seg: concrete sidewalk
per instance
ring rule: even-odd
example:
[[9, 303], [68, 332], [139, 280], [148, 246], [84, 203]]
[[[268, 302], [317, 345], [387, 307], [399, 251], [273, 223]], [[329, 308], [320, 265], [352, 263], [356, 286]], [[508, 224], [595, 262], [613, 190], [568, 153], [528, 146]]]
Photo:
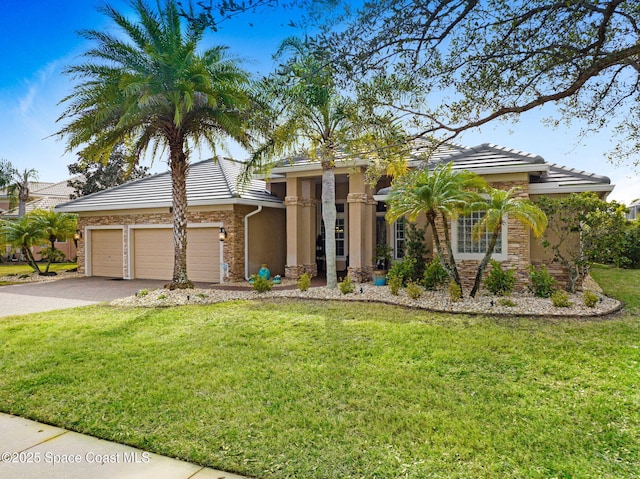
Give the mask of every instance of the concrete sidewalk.
[[124, 478], [135, 479], [248, 479], [241, 476], [203, 467], [189, 463], [150, 453], [134, 448], [84, 435], [7, 414], [0, 413], [0, 477], [19, 479], [83, 479], [87, 478], [98, 479]]

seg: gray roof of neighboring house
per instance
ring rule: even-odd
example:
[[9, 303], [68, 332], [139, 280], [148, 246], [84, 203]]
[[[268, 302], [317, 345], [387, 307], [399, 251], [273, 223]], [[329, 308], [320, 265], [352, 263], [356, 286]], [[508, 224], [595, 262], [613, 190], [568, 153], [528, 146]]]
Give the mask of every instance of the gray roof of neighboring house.
[[[208, 159], [190, 165], [186, 183], [188, 205], [244, 204], [280, 207], [283, 201], [267, 192], [265, 182], [253, 178], [245, 189], [238, 188], [238, 180], [243, 168], [243, 163], [228, 159], [222, 158], [216, 160]], [[172, 206], [172, 190], [171, 175], [169, 171], [136, 180], [55, 206], [56, 210], [71, 212], [117, 210], [162, 207]]]
[[[53, 208], [58, 204], [69, 200], [70, 196], [75, 190], [67, 185], [68, 179], [57, 183], [47, 182], [30, 182], [30, 196], [34, 198], [25, 204], [25, 208], [26, 214], [37, 209], [49, 209]], [[18, 218], [18, 207], [6, 212], [2, 216], [6, 218]]]

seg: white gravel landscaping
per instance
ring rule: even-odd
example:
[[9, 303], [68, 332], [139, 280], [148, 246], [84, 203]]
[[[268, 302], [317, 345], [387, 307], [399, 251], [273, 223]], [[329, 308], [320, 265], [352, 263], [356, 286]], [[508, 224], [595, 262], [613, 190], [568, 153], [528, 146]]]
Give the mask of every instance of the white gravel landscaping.
[[450, 301], [447, 291], [425, 291], [420, 299], [414, 300], [408, 297], [403, 289], [397, 297], [390, 293], [388, 286], [374, 286], [370, 283], [356, 284], [355, 293], [343, 295], [339, 289], [329, 290], [324, 287], [315, 287], [303, 292], [296, 289], [274, 289], [270, 292], [258, 293], [254, 290], [210, 289], [170, 290], [162, 289], [140, 292], [136, 295], [111, 301], [111, 305], [121, 307], [166, 307], [193, 304], [210, 304], [235, 300], [270, 300], [279, 298], [350, 301], [377, 302], [440, 312], [447, 312], [481, 314], [544, 316], [599, 316], [612, 313], [620, 309], [621, 303], [615, 299], [609, 298], [599, 293], [600, 300], [593, 309], [584, 305], [581, 293], [569, 295], [574, 306], [566, 308], [554, 307], [550, 299], [535, 297], [529, 294], [521, 294], [515, 293], [508, 298], [517, 304], [513, 306], [502, 306], [500, 297], [484, 295], [475, 299], [467, 298], [457, 302]]

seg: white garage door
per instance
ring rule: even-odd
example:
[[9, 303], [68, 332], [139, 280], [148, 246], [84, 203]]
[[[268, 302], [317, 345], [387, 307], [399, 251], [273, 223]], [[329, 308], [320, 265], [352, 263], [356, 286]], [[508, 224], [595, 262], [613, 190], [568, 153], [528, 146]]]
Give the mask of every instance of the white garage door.
[[[134, 268], [133, 274], [135, 278], [171, 280], [173, 272], [173, 233], [171, 228], [135, 228], [133, 232], [134, 258], [133, 262]], [[190, 280], [201, 282], [219, 282], [220, 271], [219, 258], [220, 247], [216, 228], [187, 228], [187, 271]]]
[[122, 229], [99, 229], [90, 231], [90, 259], [91, 269], [90, 274], [93, 276], [112, 277], [123, 278], [123, 233]]

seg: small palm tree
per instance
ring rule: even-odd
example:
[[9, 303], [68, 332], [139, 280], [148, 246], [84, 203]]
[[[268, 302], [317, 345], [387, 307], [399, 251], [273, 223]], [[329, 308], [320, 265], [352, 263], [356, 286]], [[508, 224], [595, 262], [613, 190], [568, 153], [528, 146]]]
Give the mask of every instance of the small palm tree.
[[[461, 282], [453, 253], [448, 223], [450, 219], [454, 219], [470, 204], [479, 200], [477, 191], [485, 187], [486, 183], [481, 177], [474, 173], [466, 170], [454, 170], [452, 162], [436, 166], [432, 171], [425, 169], [415, 170], [393, 184], [388, 201], [388, 211], [386, 216], [388, 221], [394, 221], [406, 215], [410, 221], [415, 221], [420, 213], [424, 213], [432, 231], [438, 257], [443, 267], [451, 279], [462, 288]], [[436, 224], [438, 218], [442, 219], [442, 227], [447, 256], [445, 256]]]
[[546, 228], [547, 224], [547, 218], [544, 212], [536, 205], [528, 199], [518, 197], [517, 193], [522, 189], [515, 187], [508, 190], [489, 188], [487, 199], [471, 206], [472, 209], [485, 211], [484, 216], [474, 226], [472, 233], [474, 239], [478, 239], [487, 232], [491, 234], [485, 255], [479, 265], [472, 290], [470, 296], [474, 298], [480, 287], [483, 275], [490, 260], [502, 230], [503, 224], [507, 216], [516, 220], [525, 226], [531, 229], [536, 237], [540, 237]]
[[90, 61], [68, 68], [67, 73], [82, 80], [63, 101], [68, 106], [61, 118], [71, 120], [58, 134], [67, 138], [69, 151], [84, 145], [80, 153], [83, 158], [106, 161], [117, 146], [124, 142], [131, 145], [136, 162], [150, 147], [153, 154], [167, 150], [172, 181], [173, 205], [174, 261], [173, 275], [169, 289], [193, 287], [187, 276], [187, 209], [186, 180], [191, 150], [204, 142], [215, 151], [221, 141], [230, 138], [245, 146], [249, 145], [246, 112], [252, 104], [249, 92], [249, 74], [241, 68], [236, 60], [227, 57], [225, 47], [219, 46], [200, 52], [198, 46], [204, 35], [204, 25], [193, 24], [185, 29], [176, 0], [167, 0], [162, 10], [159, 1], [157, 13], [140, 0], [131, 0], [138, 19], [134, 21], [106, 5], [102, 11], [118, 25], [121, 35], [92, 31], [83, 31], [85, 37], [96, 42], [97, 46], [84, 54]]
[[18, 206], [18, 217], [21, 218], [25, 216], [26, 212], [26, 204], [30, 199], [30, 184], [32, 180], [37, 180], [38, 174], [35, 169], [25, 169], [21, 172], [12, 166], [10, 162], [6, 160], [0, 160], [0, 187], [6, 187], [6, 191], [10, 201], [9, 208], [12, 209]]
[[77, 216], [69, 213], [56, 212], [52, 210], [35, 210], [28, 215], [32, 221], [36, 223], [38, 228], [42, 230], [42, 234], [50, 244], [50, 253], [48, 256], [48, 262], [44, 274], [49, 273], [50, 266], [55, 257], [55, 242], [67, 240], [69, 238], [73, 237], [77, 227]]
[[34, 258], [31, 248], [42, 243], [46, 238], [45, 234], [37, 222], [33, 221], [30, 215], [26, 215], [15, 221], [3, 221], [0, 225], [0, 231], [5, 237], [5, 241], [10, 245], [20, 250], [22, 254], [26, 259], [28, 264], [39, 274], [43, 274]]

